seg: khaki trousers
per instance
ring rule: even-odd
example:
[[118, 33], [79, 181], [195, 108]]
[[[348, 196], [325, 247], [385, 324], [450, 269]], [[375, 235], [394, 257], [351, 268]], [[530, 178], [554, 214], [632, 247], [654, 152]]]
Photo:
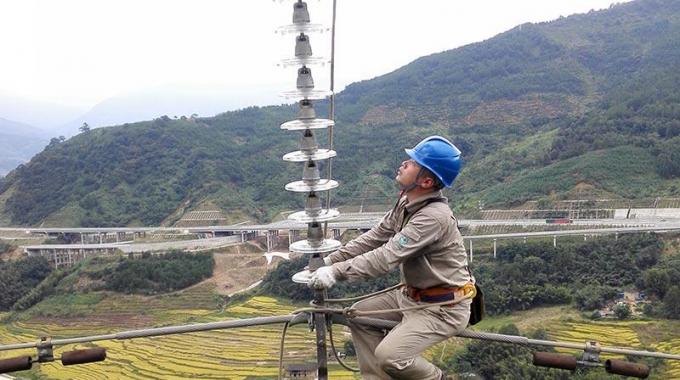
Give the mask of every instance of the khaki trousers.
[[[440, 380], [442, 371], [420, 355], [431, 346], [457, 334], [467, 326], [470, 312], [470, 300], [465, 300], [458, 304], [448, 307], [434, 307], [413, 311], [388, 313], [370, 317], [400, 321], [400, 323], [388, 333], [374, 327], [350, 323], [350, 327], [363, 380], [384, 380], [397, 379], [420, 380]], [[401, 288], [358, 302], [353, 307], [361, 311], [393, 309], [418, 305], [423, 303], [416, 302], [403, 294]]]

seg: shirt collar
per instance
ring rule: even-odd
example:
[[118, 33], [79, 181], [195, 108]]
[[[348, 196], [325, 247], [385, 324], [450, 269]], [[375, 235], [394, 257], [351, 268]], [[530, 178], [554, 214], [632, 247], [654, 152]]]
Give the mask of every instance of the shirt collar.
[[407, 201], [405, 205], [405, 209], [409, 213], [423, 205], [423, 203], [431, 199], [441, 199], [448, 204], [447, 198], [443, 196], [442, 190], [437, 190], [439, 191], [434, 191], [421, 196], [411, 201]]

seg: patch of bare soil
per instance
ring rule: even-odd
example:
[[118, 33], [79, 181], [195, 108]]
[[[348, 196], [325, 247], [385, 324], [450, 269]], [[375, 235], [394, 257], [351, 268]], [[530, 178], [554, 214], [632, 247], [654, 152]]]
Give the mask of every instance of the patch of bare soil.
[[541, 328], [547, 328], [552, 323], [569, 318], [577, 320], [580, 319], [579, 313], [569, 307], [557, 306], [551, 307], [543, 307], [521, 312], [513, 313], [514, 324], [521, 330]]
[[74, 290], [85, 291], [90, 289], [101, 288], [105, 285], [105, 281], [100, 279], [96, 280], [91, 279], [87, 276], [80, 276], [74, 286]]
[[372, 107], [365, 113], [360, 122], [361, 125], [371, 126], [375, 126], [404, 123], [406, 121], [407, 115], [406, 111], [402, 109], [385, 106], [378, 106], [376, 107]]
[[262, 252], [255, 253], [241, 252], [235, 253], [218, 253], [214, 254], [215, 262], [213, 277], [193, 286], [197, 286], [207, 283], [211, 283], [215, 285], [215, 292], [222, 295], [232, 294], [244, 289], [256, 282], [262, 280], [267, 271], [274, 268], [281, 259], [276, 257], [271, 264], [267, 265], [267, 262]]
[[20, 259], [24, 257], [24, 254], [22, 249], [18, 247], [17, 247], [5, 253], [1, 255], [2, 260], [12, 261], [10, 260], [16, 260]]
[[538, 115], [552, 119], [570, 113], [574, 111], [575, 105], [567, 99], [552, 99], [537, 97], [526, 97], [528, 98], [517, 100], [502, 100], [485, 103], [481, 103], [468, 115], [462, 119], [462, 123], [468, 125], [485, 125], [494, 124], [499, 125], [516, 124], [524, 122]]

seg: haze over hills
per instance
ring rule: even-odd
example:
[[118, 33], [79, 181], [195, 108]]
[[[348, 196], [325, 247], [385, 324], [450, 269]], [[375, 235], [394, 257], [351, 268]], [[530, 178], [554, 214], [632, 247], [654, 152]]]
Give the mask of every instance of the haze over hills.
[[[0, 120], [3, 115], [22, 122], [0, 121], [1, 145], [9, 148], [0, 150], [0, 175], [4, 175], [21, 163], [26, 162], [35, 154], [41, 151], [50, 139], [61, 136], [70, 137], [78, 133], [80, 127], [85, 123], [94, 128], [148, 120], [165, 115], [172, 117], [189, 116], [193, 114], [204, 116], [212, 116], [218, 113], [254, 105], [276, 104], [280, 102], [279, 92], [283, 90], [283, 86], [262, 88], [262, 85], [228, 87], [210, 84], [202, 86], [170, 85], [156, 87], [128, 94], [123, 94], [106, 99], [88, 110], [40, 102], [36, 102], [8, 96], [0, 96]], [[31, 123], [41, 128], [31, 127]]]
[[49, 139], [44, 138], [45, 132], [28, 125], [0, 118], [0, 152], [2, 152], [0, 156], [0, 176], [3, 176], [18, 165], [22, 163], [28, 162], [33, 155], [43, 149]]
[[59, 133], [50, 130], [77, 116], [82, 110], [78, 108], [25, 99], [16, 96], [0, 95], [0, 176], [4, 175], [15, 168], [20, 164], [27, 162], [37, 153], [43, 149], [51, 137], [57, 137]]
[[[401, 148], [417, 143], [424, 135], [439, 134], [451, 137], [463, 151], [467, 164], [454, 190], [453, 205], [460, 209], [474, 209], [480, 200], [488, 205], [515, 205], [528, 200], [579, 197], [624, 197], [677, 196], [680, 192], [680, 34], [680, 3], [669, 0], [639, 0], [606, 9], [538, 24], [524, 24], [488, 40], [419, 59], [391, 73], [348, 86], [337, 98], [336, 158], [333, 173], [343, 184], [333, 195], [334, 205], [389, 201], [396, 194], [392, 179], [396, 165], [403, 157]], [[280, 161], [283, 154], [296, 149], [298, 135], [279, 131], [278, 124], [294, 117], [294, 106], [252, 107], [211, 117], [174, 120], [170, 117], [87, 132], [62, 143], [54, 142], [28, 164], [8, 175], [0, 184], [0, 219], [9, 224], [113, 225], [170, 223], [185, 211], [198, 208], [216, 208], [262, 220], [270, 219], [278, 210], [302, 207], [302, 198], [283, 191], [284, 184], [300, 177], [301, 167]], [[317, 111], [323, 115], [326, 109], [320, 104]]]
[[166, 115], [172, 118], [176, 117], [196, 115], [204, 116], [213, 116], [219, 113], [255, 105], [264, 105], [280, 103], [280, 97], [276, 94], [284, 88], [253, 86], [224, 86], [207, 84], [203, 86], [171, 85], [161, 86], [127, 94], [122, 94], [107, 99], [99, 103], [83, 114], [58, 127], [57, 131], [66, 136], [71, 136], [78, 133], [78, 129], [85, 121], [92, 128], [136, 122], [148, 120]]
[[0, 94], [0, 117], [20, 123], [26, 124], [43, 130], [48, 131], [73, 119], [85, 111], [83, 108], [67, 106], [46, 102], [26, 99], [16, 96], [4, 94]]

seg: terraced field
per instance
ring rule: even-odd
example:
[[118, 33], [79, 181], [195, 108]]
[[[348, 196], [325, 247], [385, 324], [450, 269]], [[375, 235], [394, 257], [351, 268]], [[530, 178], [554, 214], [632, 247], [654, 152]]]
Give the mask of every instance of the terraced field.
[[[550, 339], [576, 343], [583, 343], [588, 340], [597, 340], [602, 346], [633, 348], [633, 349], [662, 351], [669, 353], [680, 354], [680, 332], [674, 324], [665, 330], [659, 325], [671, 322], [645, 321], [624, 321], [618, 322], [612, 321], [610, 322], [565, 322], [553, 325], [548, 331]], [[652, 372], [649, 378], [658, 379], [680, 379], [680, 361], [667, 360], [662, 371]], [[621, 358], [620, 356], [603, 354], [602, 358]], [[574, 353], [574, 350], [565, 350], [559, 349], [559, 351]], [[657, 336], [650, 336], [650, 332]]]
[[631, 326], [634, 323], [648, 323], [646, 322], [595, 322], [591, 323], [583, 322], [566, 322], [559, 325], [556, 330], [551, 330], [549, 334], [551, 338], [562, 341], [583, 343], [588, 340], [593, 340], [598, 341], [602, 346], [640, 347], [641, 344], [637, 334]]
[[[57, 363], [43, 364], [21, 375], [31, 379], [236, 379], [272, 379], [277, 377], [281, 324], [262, 327], [244, 328], [121, 341], [103, 341], [95, 344], [107, 348], [108, 357], [105, 362], [69, 367], [64, 367]], [[180, 293], [155, 297], [130, 296], [115, 294], [104, 297], [92, 296], [77, 297], [68, 315], [48, 316], [34, 315], [30, 318], [0, 324], [0, 344], [34, 341], [42, 334], [60, 338], [108, 333], [135, 328], [185, 323], [208, 322], [229, 319], [286, 314], [298, 307], [269, 297], [256, 297], [220, 310], [216, 305], [210, 285], [204, 285]], [[550, 307], [487, 319], [475, 327], [486, 331], [508, 323], [514, 323], [523, 331], [539, 328], [547, 329], [550, 339], [581, 343], [587, 340], [598, 340], [602, 345], [650, 349], [680, 354], [680, 322], [660, 321], [591, 322], [581, 320], [578, 314], [565, 307]], [[308, 332], [306, 324], [290, 327], [286, 338], [285, 363], [298, 363], [313, 362], [315, 353], [313, 333]], [[425, 352], [427, 358], [441, 360], [461, 349], [467, 341], [461, 339], [452, 339]], [[667, 367], [652, 373], [653, 379], [669, 379], [680, 378], [680, 362], [666, 361]], [[359, 379], [332, 361], [330, 371], [332, 379]], [[343, 341], [349, 338], [348, 333], [336, 326], [335, 337], [337, 346], [342, 347]], [[0, 352], [0, 358], [35, 354], [32, 350]], [[65, 350], [84, 348], [89, 345], [76, 345], [55, 349], [57, 356]], [[54, 299], [40, 307], [48, 309], [61, 301]], [[211, 307], [191, 307], [194, 302]]]
[[[659, 351], [678, 353], [680, 353], [680, 337], [661, 342], [652, 345], [653, 348]], [[664, 373], [667, 379], [680, 379], [680, 361], [668, 361], [667, 364], [666, 370]]]
[[[273, 325], [264, 327], [235, 329], [120, 341], [103, 341], [96, 344], [107, 349], [108, 357], [105, 362], [63, 368], [60, 364], [43, 364], [27, 373], [31, 378], [68, 379], [180, 379], [194, 378], [207, 379], [269, 379], [276, 378], [278, 371], [279, 344], [282, 326]], [[88, 324], [85, 319], [78, 324], [50, 323], [48, 318], [20, 321], [0, 326], [0, 342], [5, 343], [33, 341], [37, 336], [47, 334], [54, 337], [63, 337], [105, 333], [122, 330], [101, 324], [95, 319]], [[297, 307], [266, 297], [255, 297], [244, 303], [227, 308], [222, 312], [206, 310], [164, 310], [153, 316], [171, 320], [175, 323], [182, 321], [202, 322], [280, 314], [287, 314]], [[287, 333], [285, 363], [299, 363], [313, 360], [315, 352], [314, 335], [308, 332], [306, 324], [289, 328]], [[333, 363], [330, 368], [332, 379], [355, 379], [354, 375]], [[30, 350], [20, 352], [0, 352], [0, 358], [34, 353]], [[77, 345], [56, 349], [55, 354], [68, 350], [84, 348], [88, 345]], [[336, 333], [336, 339], [346, 339], [342, 334]]]

